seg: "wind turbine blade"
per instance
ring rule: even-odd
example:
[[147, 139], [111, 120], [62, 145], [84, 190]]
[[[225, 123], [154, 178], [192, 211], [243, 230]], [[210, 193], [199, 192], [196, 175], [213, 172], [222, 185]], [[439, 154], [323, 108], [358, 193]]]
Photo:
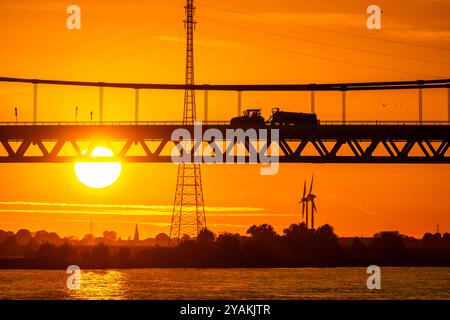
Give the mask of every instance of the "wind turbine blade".
[[315, 211], [317, 214], [317, 208], [315, 204], [314, 200], [312, 200], [312, 205], [313, 213]]
[[309, 194], [311, 194], [313, 186], [314, 176], [314, 175], [313, 173], [310, 187]]
[[306, 192], [306, 180], [305, 178], [304, 183], [303, 198], [305, 198]]

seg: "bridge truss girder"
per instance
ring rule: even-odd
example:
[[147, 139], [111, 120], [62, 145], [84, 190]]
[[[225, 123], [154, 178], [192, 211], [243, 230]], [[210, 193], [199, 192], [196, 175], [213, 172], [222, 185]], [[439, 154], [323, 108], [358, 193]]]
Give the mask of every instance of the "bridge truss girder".
[[[273, 143], [279, 155], [277, 160], [282, 163], [418, 163], [429, 164], [450, 163], [450, 126], [446, 125], [353, 125], [327, 125], [319, 126], [261, 127], [254, 128], [257, 133], [257, 140], [234, 141], [222, 139], [214, 139], [202, 142], [202, 147], [209, 147], [210, 152], [200, 156], [189, 158], [201, 162], [211, 162], [215, 159], [233, 158], [235, 162], [238, 158], [247, 163], [259, 163], [267, 154], [267, 150]], [[188, 149], [179, 141], [173, 141], [171, 137], [173, 131], [181, 127], [186, 129], [194, 136], [193, 126], [165, 125], [103, 125], [81, 126], [76, 125], [66, 126], [49, 125], [43, 126], [13, 126], [0, 126], [0, 163], [59, 163], [81, 161], [163, 162], [172, 162], [171, 151], [175, 145], [183, 152], [190, 155], [194, 154], [191, 145]], [[114, 158], [100, 157], [90, 158], [90, 154], [96, 145], [107, 145], [117, 154]], [[259, 129], [279, 129], [279, 141], [260, 141]], [[211, 126], [205, 125], [203, 131], [212, 128], [218, 129], [225, 138], [227, 129], [236, 129], [226, 125]], [[69, 146], [72, 150], [72, 154], [68, 154], [64, 151]], [[238, 145], [244, 148], [237, 152]]]

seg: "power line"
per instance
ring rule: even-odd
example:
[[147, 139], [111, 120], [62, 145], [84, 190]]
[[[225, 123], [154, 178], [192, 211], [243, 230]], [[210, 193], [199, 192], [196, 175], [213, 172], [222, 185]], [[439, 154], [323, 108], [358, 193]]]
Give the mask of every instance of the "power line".
[[411, 72], [402, 70], [383, 67], [354, 62], [332, 58], [316, 55], [308, 53], [302, 52], [286, 49], [264, 45], [257, 43], [229, 38], [225, 37], [202, 31], [198, 32], [209, 35], [215, 37], [234, 41], [261, 47], [274, 50], [281, 51], [297, 55], [312, 57], [312, 58], [340, 63], [358, 66], [373, 69], [383, 70], [386, 71], [399, 73], [429, 77], [434, 78], [445, 78], [445, 76], [428, 74], [415, 72]]
[[[390, 10], [385, 10], [383, 5], [382, 13], [388, 12], [388, 14], [393, 13], [400, 16], [406, 17], [410, 17], [416, 19], [421, 19], [425, 18], [429, 19], [432, 18], [424, 15], [416, 15], [402, 11]], [[343, 5], [350, 8], [350, 7], [354, 9], [357, 5], [361, 7], [361, 2], [360, 0], [356, 0], [357, 3], [355, 3], [355, 0], [346, 0], [345, 2], [341, 0], [323, 0], [321, 1], [332, 2], [336, 4]]]
[[284, 34], [269, 31], [253, 28], [238, 25], [230, 23], [224, 22], [202, 17], [202, 20], [210, 21], [216, 23], [235, 27], [252, 31], [264, 33], [270, 35], [282, 37], [290, 39], [302, 41], [321, 45], [325, 46], [338, 48], [343, 49], [356, 51], [360, 52], [380, 55], [409, 60], [416, 61], [446, 65], [450, 65], [450, 63], [446, 62], [417, 58], [391, 54], [374, 51], [345, 46], [332, 44], [319, 41], [302, 38]]
[[394, 43], [409, 46], [415, 47], [419, 47], [438, 50], [450, 51], [450, 48], [445, 48], [426, 45], [420, 44], [414, 44], [398, 40], [387, 39], [383, 39], [364, 35], [342, 31], [313, 26], [291, 22], [286, 21], [262, 16], [232, 9], [212, 5], [202, 2], [201, 5], [219, 10], [226, 11], [238, 14], [252, 17], [273, 22], [278, 23], [300, 27], [315, 30], [322, 31], [350, 36], [385, 42]]
[[[81, 73], [94, 67], [107, 64], [113, 62], [118, 62], [117, 58], [122, 58], [130, 55], [130, 53], [137, 52], [141, 52], [136, 48], [144, 49], [154, 48], [160, 44], [160, 39], [154, 38], [148, 41], [147, 40], [141, 41], [137, 44], [131, 48], [127, 46], [120, 47], [114, 56], [110, 54], [110, 53], [99, 61], [87, 62], [86, 60], [81, 67], [77, 68], [77, 72]], [[165, 29], [165, 28], [171, 24], [169, 22], [160, 24], [157, 28], [141, 31], [131, 35], [129, 39], [134, 38], [132, 39], [141, 37], [146, 34], [152, 34], [156, 31], [161, 31]], [[103, 52], [97, 50], [89, 54], [82, 57], [85, 61], [87, 57], [95, 57], [99, 52], [101, 53]]]
[[[49, 70], [55, 69], [54, 65], [61, 64], [71, 64], [78, 61], [80, 58], [84, 59], [88, 57], [94, 56], [99, 53], [107, 54], [104, 49], [100, 49], [95, 46], [91, 46], [85, 50], [83, 56], [78, 56], [73, 54], [67, 55], [68, 52], [80, 46], [80, 44], [94, 42], [101, 38], [101, 41], [113, 41], [118, 36], [119, 31], [126, 30], [130, 26], [130, 22], [118, 22], [108, 27], [108, 34], [96, 34], [92, 33], [83, 34], [82, 40], [75, 38], [67, 43], [61, 42], [54, 46], [52, 51], [46, 53], [46, 58], [50, 58], [52, 62], [52, 66], [45, 67], [40, 69], [40, 72], [45, 72]], [[126, 36], [128, 40], [139, 37], [146, 34], [152, 34], [153, 31], [160, 31], [163, 26], [167, 26], [171, 24], [170, 20], [163, 23], [156, 22], [151, 24], [152, 28], [151, 29], [143, 28], [149, 24], [149, 19], [147, 15], [146, 17], [135, 18], [131, 24], [137, 31], [132, 33], [122, 32], [122, 35]], [[161, 15], [165, 14], [173, 16], [174, 14], [171, 10], [175, 5], [175, 3], [169, 3], [165, 7], [160, 10], [153, 10], [154, 13]], [[21, 63], [30, 63], [35, 65], [39, 65], [41, 57], [31, 56], [21, 59]], [[89, 67], [96, 64], [96, 62], [86, 62], [85, 65]], [[130, 49], [126, 46], [124, 46], [119, 49], [123, 51]], [[169, 2], [173, 1], [165, 1]]]

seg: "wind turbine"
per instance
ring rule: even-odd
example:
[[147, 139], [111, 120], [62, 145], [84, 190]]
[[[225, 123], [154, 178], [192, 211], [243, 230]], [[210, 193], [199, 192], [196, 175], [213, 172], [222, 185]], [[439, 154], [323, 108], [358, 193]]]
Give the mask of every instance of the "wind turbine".
[[313, 174], [311, 182], [310, 189], [308, 197], [310, 202], [311, 202], [311, 228], [314, 229], [314, 217], [315, 211], [317, 214], [317, 209], [314, 200], [316, 197], [316, 195], [312, 194], [313, 183], [314, 179], [314, 174]]
[[314, 214], [317, 213], [317, 208], [315, 204], [314, 200], [316, 197], [316, 195], [312, 194], [313, 185], [314, 177], [314, 173], [312, 177], [312, 178], [308, 195], [306, 195], [306, 179], [304, 182], [304, 186], [303, 195], [299, 203], [303, 204], [302, 205], [302, 220], [304, 217], [306, 212], [306, 228], [308, 228], [309, 222], [309, 216], [308, 212], [309, 202], [311, 202], [311, 228], [314, 229]]

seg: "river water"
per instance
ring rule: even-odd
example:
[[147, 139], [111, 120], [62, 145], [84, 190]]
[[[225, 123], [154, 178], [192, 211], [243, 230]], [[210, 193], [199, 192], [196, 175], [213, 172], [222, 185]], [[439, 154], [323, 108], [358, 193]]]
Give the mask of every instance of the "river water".
[[0, 299], [445, 299], [450, 300], [450, 268], [397, 268], [383, 267], [381, 271], [381, 290], [368, 290], [366, 283], [368, 275], [365, 268], [283, 268], [243, 269], [137, 269], [115, 270], [81, 270], [80, 289], [76, 290], [68, 289], [66, 283], [68, 275], [64, 270], [0, 270]]

